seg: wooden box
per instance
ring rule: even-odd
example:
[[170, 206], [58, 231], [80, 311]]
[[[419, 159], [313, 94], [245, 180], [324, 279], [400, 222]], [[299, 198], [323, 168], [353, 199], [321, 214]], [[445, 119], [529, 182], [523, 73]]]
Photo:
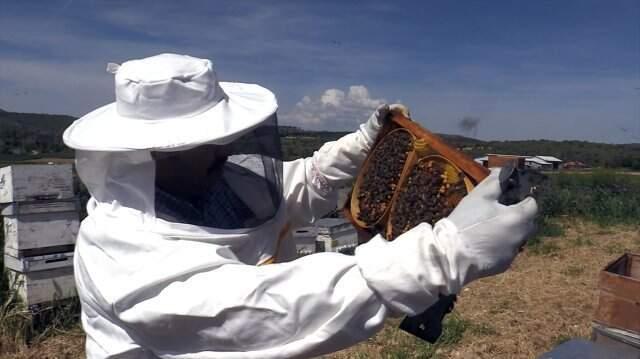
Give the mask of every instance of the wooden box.
[[4, 218], [5, 254], [15, 257], [20, 257], [46, 253], [41, 250], [36, 253], [25, 252], [45, 248], [51, 248], [50, 252], [61, 252], [61, 246], [73, 246], [79, 229], [78, 201], [72, 200], [65, 201], [50, 201], [13, 203], [4, 208], [1, 213]]
[[74, 197], [72, 167], [69, 163], [60, 165], [14, 165], [0, 168], [0, 203], [6, 203], [47, 199], [64, 199]]
[[627, 253], [609, 264], [605, 268], [600, 274], [599, 287], [600, 292], [598, 305], [594, 317], [594, 322], [607, 327], [619, 329], [640, 335], [640, 255]]
[[28, 306], [41, 303], [46, 303], [76, 296], [75, 282], [74, 278], [73, 267], [67, 267], [24, 273], [8, 270], [10, 283], [14, 283], [18, 294], [24, 303]]

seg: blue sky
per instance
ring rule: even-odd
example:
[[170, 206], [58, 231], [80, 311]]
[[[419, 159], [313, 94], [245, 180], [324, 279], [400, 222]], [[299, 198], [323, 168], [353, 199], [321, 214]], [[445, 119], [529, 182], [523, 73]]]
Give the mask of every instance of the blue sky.
[[105, 71], [106, 62], [120, 62], [164, 52], [182, 53], [212, 59], [222, 80], [258, 83], [271, 89], [278, 96], [280, 121], [312, 129], [353, 130], [379, 103], [400, 101], [409, 106], [415, 119], [437, 132], [467, 134], [458, 123], [467, 115], [480, 120], [476, 133], [482, 139], [580, 139], [604, 142], [640, 142], [640, 83], [640, 1], [339, 1], [110, 1], [84, 0], [14, 1], [0, 0], [0, 108], [15, 111], [65, 113], [78, 116], [113, 100], [113, 77]]

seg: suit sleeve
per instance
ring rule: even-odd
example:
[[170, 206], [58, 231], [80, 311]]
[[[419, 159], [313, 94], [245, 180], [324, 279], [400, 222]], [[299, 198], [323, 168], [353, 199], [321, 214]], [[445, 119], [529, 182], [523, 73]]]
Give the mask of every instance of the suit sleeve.
[[297, 227], [306, 225], [320, 218], [335, 208], [339, 189], [351, 185], [373, 144], [380, 126], [374, 117], [361, 126], [357, 131], [344, 136], [338, 140], [326, 143], [310, 157], [284, 163], [284, 196], [292, 224]]

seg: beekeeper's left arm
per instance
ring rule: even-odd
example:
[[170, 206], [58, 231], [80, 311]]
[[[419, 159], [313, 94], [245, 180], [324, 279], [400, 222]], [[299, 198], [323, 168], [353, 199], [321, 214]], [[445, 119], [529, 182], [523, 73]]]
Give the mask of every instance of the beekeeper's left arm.
[[284, 194], [290, 219], [294, 226], [302, 226], [314, 221], [336, 208], [338, 192], [340, 188], [350, 186], [372, 147], [379, 131], [392, 113], [397, 112], [403, 113], [407, 118], [409, 114], [407, 108], [402, 105], [396, 104], [390, 106], [385, 104], [378, 107], [366, 122], [361, 125], [357, 131], [344, 136], [338, 140], [326, 143], [310, 157], [284, 163]]

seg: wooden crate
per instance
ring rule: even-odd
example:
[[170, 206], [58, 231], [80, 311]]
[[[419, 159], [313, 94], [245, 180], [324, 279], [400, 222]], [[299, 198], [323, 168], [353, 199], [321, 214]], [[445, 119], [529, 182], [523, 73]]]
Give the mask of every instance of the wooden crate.
[[74, 279], [73, 267], [65, 267], [39, 271], [23, 273], [10, 270], [7, 271], [9, 276], [10, 283], [15, 283], [17, 293], [25, 304], [29, 306], [42, 303], [47, 303], [76, 296], [75, 282]]
[[0, 168], [0, 203], [6, 203], [47, 199], [64, 199], [74, 197], [72, 167], [69, 163], [61, 165], [14, 165]]
[[598, 305], [594, 317], [594, 322], [607, 327], [620, 329], [640, 336], [640, 254], [626, 254], [608, 264], [600, 274], [599, 287], [600, 292]]
[[[10, 204], [0, 212], [4, 217], [5, 254], [15, 257], [31, 256], [37, 253], [25, 253], [25, 251], [47, 248], [53, 248], [49, 253], [62, 251], [58, 247], [74, 245], [79, 228], [78, 202], [74, 200], [60, 201], [19, 202]], [[45, 254], [47, 250], [40, 250], [38, 254]]]

